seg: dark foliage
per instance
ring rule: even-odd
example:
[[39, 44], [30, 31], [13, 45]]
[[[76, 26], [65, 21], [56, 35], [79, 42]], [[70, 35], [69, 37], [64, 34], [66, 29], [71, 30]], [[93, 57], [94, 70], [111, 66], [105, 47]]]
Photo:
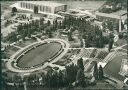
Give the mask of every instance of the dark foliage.
[[94, 76], [97, 81], [98, 79], [98, 68], [97, 63], [96, 61], [94, 67], [93, 76]]

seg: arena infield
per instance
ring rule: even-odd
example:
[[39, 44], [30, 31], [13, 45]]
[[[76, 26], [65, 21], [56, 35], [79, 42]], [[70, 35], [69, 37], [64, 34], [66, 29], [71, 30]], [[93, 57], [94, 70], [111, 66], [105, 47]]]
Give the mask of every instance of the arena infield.
[[45, 68], [48, 65], [45, 65], [49, 63], [53, 63], [53, 62], [58, 60], [64, 56], [68, 49], [69, 48], [69, 44], [65, 41], [61, 39], [47, 39], [45, 40], [31, 44], [20, 50], [13, 55], [7, 63], [7, 65], [8, 69], [14, 72], [31, 72]]

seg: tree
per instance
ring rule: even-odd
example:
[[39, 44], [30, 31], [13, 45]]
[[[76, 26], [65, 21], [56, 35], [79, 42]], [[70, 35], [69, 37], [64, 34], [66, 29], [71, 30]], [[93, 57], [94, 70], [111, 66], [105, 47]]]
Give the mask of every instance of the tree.
[[99, 70], [98, 74], [99, 72], [99, 79], [102, 80], [104, 76], [103, 71], [103, 69], [101, 65], [100, 64]]
[[65, 86], [63, 84], [65, 83], [63, 81], [64, 77], [63, 72], [60, 70], [58, 74], [58, 86], [60, 87]]
[[7, 37], [7, 41], [14, 42], [15, 42], [19, 39], [17, 39], [17, 35], [16, 32], [11, 32]]
[[73, 41], [72, 34], [73, 33], [69, 31], [68, 34], [68, 39], [69, 41]]
[[52, 79], [52, 76], [53, 70], [54, 69], [50, 68], [47, 73], [46, 76], [46, 86], [49, 87], [51, 86], [52, 82], [51, 83]]
[[85, 79], [84, 72], [80, 67], [77, 72], [76, 79], [76, 86], [85, 86]]
[[40, 18], [40, 26], [39, 24], [40, 28], [40, 32], [42, 30], [44, 30], [44, 18]]
[[111, 31], [113, 31], [114, 26], [113, 28], [113, 22], [110, 20], [108, 20], [107, 23], [107, 28]]
[[62, 28], [62, 24], [61, 21], [59, 21], [58, 26], [59, 30], [60, 29]]
[[12, 11], [13, 14], [17, 12], [17, 8], [15, 6], [14, 8], [13, 6]]
[[2, 59], [6, 59], [7, 57], [7, 55], [5, 51], [1, 51], [1, 57]]
[[108, 49], [109, 53], [112, 48], [114, 41], [114, 35], [111, 33], [110, 32], [109, 39], [109, 45]]
[[114, 41], [112, 40], [114, 39], [109, 39], [109, 44], [108, 51], [110, 52], [113, 46]]
[[78, 59], [77, 63], [78, 69], [76, 77], [76, 87], [77, 85], [80, 86], [78, 85], [85, 86], [85, 81], [84, 76], [85, 78], [84, 74], [84, 70], [83, 59], [81, 58], [79, 59]]
[[68, 82], [67, 81], [68, 85], [72, 85], [70, 84], [72, 83], [76, 80], [77, 70], [78, 72], [78, 67], [76, 65], [72, 64], [71, 65], [65, 66], [66, 70], [65, 74], [66, 72], [65, 76], [66, 74], [66, 79]]
[[51, 81], [50, 80], [51, 86], [52, 87], [57, 88], [58, 86], [58, 73], [55, 69], [52, 74]]
[[52, 39], [52, 34], [53, 26], [47, 26], [44, 30], [50, 39], [51, 37]]
[[51, 24], [52, 23], [48, 20], [47, 22], [47, 26], [50, 26]]
[[59, 27], [58, 26], [57, 18], [53, 23], [54, 30], [55, 30]]
[[97, 62], [95, 62], [94, 67], [93, 75], [96, 80], [98, 80], [98, 71]]
[[83, 59], [81, 57], [79, 60], [78, 58], [77, 64], [78, 68], [82, 69], [84, 71]]
[[65, 17], [64, 20], [62, 22], [62, 28], [65, 29], [66, 28], [67, 20]]

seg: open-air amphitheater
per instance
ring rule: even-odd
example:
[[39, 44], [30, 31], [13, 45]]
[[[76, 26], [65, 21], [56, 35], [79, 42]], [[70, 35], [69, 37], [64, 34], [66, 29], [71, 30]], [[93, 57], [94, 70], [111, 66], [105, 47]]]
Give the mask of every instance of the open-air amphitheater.
[[46, 67], [48, 63], [53, 63], [63, 57], [68, 50], [69, 46], [69, 45], [66, 41], [59, 39], [48, 39], [38, 42], [36, 42], [30, 45], [29, 45], [15, 53], [14, 55], [10, 57], [10, 59], [7, 63], [7, 65], [8, 69], [14, 72], [24, 72], [24, 73], [36, 71], [42, 69]]
[[[97, 56], [98, 55], [93, 55], [99, 52], [97, 49], [93, 48], [70, 48], [70, 44], [66, 41], [61, 39], [46, 39], [42, 41], [41, 40], [37, 42], [31, 44], [23, 48], [18, 51], [13, 55], [11, 56], [6, 65], [8, 69], [14, 72], [28, 73], [44, 69], [45, 68], [49, 65], [50, 65], [54, 64], [56, 66], [54, 63], [60, 60], [68, 51], [69, 50], [80, 49], [80, 52], [78, 53], [77, 54], [73, 59], [72, 57], [72, 62], [70, 63], [74, 62], [72, 63], [76, 64], [78, 59], [82, 57], [85, 57], [89, 59], [89, 58], [93, 58]], [[89, 64], [91, 62], [90, 60]], [[61, 65], [60, 67], [62, 67]]]

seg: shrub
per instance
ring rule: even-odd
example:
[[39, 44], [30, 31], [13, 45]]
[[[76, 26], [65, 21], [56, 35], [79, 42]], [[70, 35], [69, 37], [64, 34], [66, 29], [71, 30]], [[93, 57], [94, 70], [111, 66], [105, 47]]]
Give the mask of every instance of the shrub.
[[120, 40], [121, 39], [123, 38], [123, 34], [121, 33], [120, 32], [118, 36]]

